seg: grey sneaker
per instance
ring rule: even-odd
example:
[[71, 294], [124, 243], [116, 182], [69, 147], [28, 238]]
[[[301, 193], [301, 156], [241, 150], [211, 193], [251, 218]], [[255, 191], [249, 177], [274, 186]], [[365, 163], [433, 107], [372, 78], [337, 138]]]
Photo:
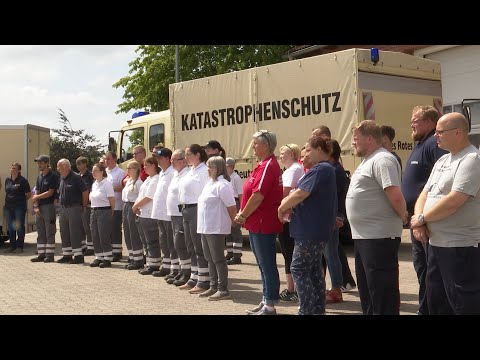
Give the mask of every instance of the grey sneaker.
[[246, 313], [249, 314], [254, 314], [258, 312], [263, 309], [264, 305], [265, 305], [263, 301], [261, 303], [254, 308], [249, 310], [245, 310]]
[[216, 292], [217, 294], [217, 289], [215, 289], [209, 288], [209, 289], [199, 294], [199, 297], [209, 297], [215, 294]]
[[276, 310], [277, 309], [270, 310], [272, 311], [268, 310], [266, 306], [264, 306], [261, 310], [251, 315], [277, 315]]
[[354, 285], [350, 283], [346, 283], [346, 285], [345, 286], [341, 286], [341, 289], [342, 293], [346, 293], [352, 291], [356, 288], [356, 285]]
[[231, 298], [229, 291], [217, 291], [216, 293], [208, 297], [209, 302], [210, 301], [213, 301], [226, 300]]

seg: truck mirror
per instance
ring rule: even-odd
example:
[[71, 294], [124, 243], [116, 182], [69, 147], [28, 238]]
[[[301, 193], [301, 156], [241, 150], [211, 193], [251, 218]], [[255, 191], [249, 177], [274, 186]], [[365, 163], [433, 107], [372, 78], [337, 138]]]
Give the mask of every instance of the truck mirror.
[[116, 142], [114, 138], [113, 137], [109, 137], [109, 141], [108, 150], [111, 151], [115, 152], [116, 150]]

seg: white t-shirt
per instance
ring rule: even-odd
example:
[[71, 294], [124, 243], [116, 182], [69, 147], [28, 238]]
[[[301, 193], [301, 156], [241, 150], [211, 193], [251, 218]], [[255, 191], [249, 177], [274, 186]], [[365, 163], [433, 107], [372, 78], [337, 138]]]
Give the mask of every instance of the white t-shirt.
[[368, 239], [391, 238], [401, 237], [403, 228], [402, 220], [393, 208], [384, 190], [388, 187], [395, 186], [399, 187], [401, 182], [401, 172], [399, 163], [393, 155], [386, 149], [381, 148], [364, 158], [353, 174], [351, 180], [346, 198], [346, 209], [347, 215], [351, 228], [353, 239]]
[[228, 212], [227, 207], [234, 206], [236, 205], [231, 183], [224, 179], [222, 174], [215, 182], [211, 178], [207, 183], [198, 199], [197, 216], [197, 233], [202, 234], [230, 234], [232, 222]]
[[234, 197], [237, 198], [243, 193], [243, 182], [238, 173], [234, 171], [230, 177], [230, 181], [232, 185], [234, 193]]
[[[115, 187], [121, 185], [121, 183], [126, 174], [124, 170], [123, 170], [117, 166], [115, 166], [112, 170], [106, 169], [107, 175], [107, 179], [112, 183], [114, 188]], [[122, 196], [122, 192], [114, 192], [115, 202], [115, 209], [113, 210], [122, 210], [123, 208]]]
[[441, 220], [426, 223], [430, 236], [429, 243], [434, 246], [441, 247], [465, 247], [476, 246], [480, 241], [480, 222], [478, 218], [480, 211], [480, 152], [471, 144], [456, 155], [445, 154], [437, 161], [423, 190], [428, 192], [424, 208], [424, 214], [452, 191], [460, 192], [469, 196], [465, 203], [452, 214]]
[[195, 168], [192, 167], [186, 176], [181, 180], [179, 188], [179, 198], [180, 204], [196, 204], [201, 193], [206, 184], [209, 180], [208, 171], [206, 164], [202, 162]]
[[90, 193], [90, 200], [92, 208], [101, 207], [105, 207], [110, 206], [109, 197], [114, 197], [114, 192], [112, 183], [105, 177], [101, 182], [95, 181], [92, 185], [92, 189]]
[[136, 180], [136, 181], [131, 178], [128, 179], [122, 191], [122, 201], [125, 202], [135, 202], [138, 196], [140, 188], [143, 183], [143, 182], [140, 177]]
[[152, 199], [152, 201], [150, 201], [146, 204], [140, 207], [140, 213], [139, 217], [146, 218], [151, 218], [152, 209], [153, 205], [153, 200], [159, 178], [159, 174], [155, 174], [154, 176], [149, 176], [141, 186], [137, 200], [141, 200], [145, 197]]
[[297, 185], [299, 180], [304, 174], [304, 170], [302, 166], [297, 162], [294, 162], [289, 168], [284, 171], [282, 175], [282, 179], [283, 187], [291, 187], [293, 191], [296, 187]]
[[180, 204], [179, 199], [179, 184], [183, 178], [187, 175], [190, 170], [189, 167], [185, 167], [179, 172], [175, 170], [172, 179], [168, 188], [167, 199], [167, 216], [182, 216], [182, 213], [179, 211], [178, 206]]
[[173, 177], [174, 171], [173, 167], [169, 166], [166, 170], [162, 170], [159, 175], [159, 179], [157, 185], [153, 200], [153, 204], [151, 218], [159, 220], [170, 221], [171, 219], [167, 212], [167, 198], [168, 188]]

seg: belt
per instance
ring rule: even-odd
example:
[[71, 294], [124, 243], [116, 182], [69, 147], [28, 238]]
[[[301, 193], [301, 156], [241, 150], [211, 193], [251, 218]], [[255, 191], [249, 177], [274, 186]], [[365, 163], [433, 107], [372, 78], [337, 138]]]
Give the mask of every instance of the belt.
[[62, 208], [69, 208], [76, 207], [80, 207], [83, 205], [79, 204], [72, 204], [68, 205], [61, 205]]
[[180, 212], [184, 209], [188, 208], [195, 207], [198, 205], [196, 204], [179, 204], [178, 207]]
[[107, 206], [105, 207], [94, 207], [90, 208], [94, 211], [97, 210], [111, 210], [111, 206]]

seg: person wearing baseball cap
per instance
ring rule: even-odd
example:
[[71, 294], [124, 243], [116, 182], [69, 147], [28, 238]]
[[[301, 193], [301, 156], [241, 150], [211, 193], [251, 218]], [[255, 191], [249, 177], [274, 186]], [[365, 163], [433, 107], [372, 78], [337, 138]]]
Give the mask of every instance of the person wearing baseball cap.
[[210, 140], [204, 147], [208, 157], [216, 156], [220, 156], [224, 158], [224, 161], [226, 158], [226, 153], [224, 149], [218, 141], [214, 140]]
[[49, 156], [45, 155], [40, 155], [35, 159], [33, 160], [36, 162], [42, 162], [47, 164], [51, 163], [50, 162]]
[[156, 151], [151, 154], [155, 157], [166, 157], [170, 159], [172, 155], [172, 151], [170, 149], [166, 148], [162, 148]]
[[40, 173], [36, 182], [36, 194], [31, 197], [34, 205], [34, 210], [36, 215], [35, 219], [38, 236], [37, 239], [37, 248], [38, 256], [30, 260], [33, 262], [54, 262], [55, 245], [56, 217], [54, 202], [56, 193], [60, 183], [59, 178], [49, 167], [50, 157], [46, 155], [41, 155], [33, 160], [37, 163]]

